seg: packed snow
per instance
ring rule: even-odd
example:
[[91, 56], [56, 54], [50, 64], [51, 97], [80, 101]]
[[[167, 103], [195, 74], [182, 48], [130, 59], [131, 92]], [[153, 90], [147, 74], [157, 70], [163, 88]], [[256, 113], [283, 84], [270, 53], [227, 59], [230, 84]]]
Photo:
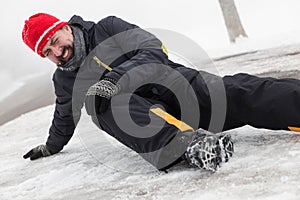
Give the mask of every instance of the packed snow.
[[300, 159], [300, 135], [282, 131], [258, 130], [248, 126], [228, 132], [232, 134], [235, 144], [235, 153], [232, 159], [226, 163], [215, 173], [210, 173], [182, 164], [177, 165], [167, 173], [157, 171], [137, 154], [116, 142], [94, 126], [88, 116], [84, 114], [76, 132], [72, 139], [63, 152], [48, 158], [39, 159], [35, 161], [23, 160], [22, 154], [44, 141], [51, 121], [54, 105], [28, 113], [0, 127], [2, 141], [0, 158], [1, 160], [0, 199], [126, 199], [222, 199], [226, 200], [243, 199], [298, 199], [300, 187], [299, 173]]
[[[62, 152], [53, 156], [34, 161], [24, 160], [21, 156], [32, 148], [46, 141], [54, 110], [54, 97], [51, 82], [51, 74], [54, 69], [53, 65], [33, 54], [21, 41], [21, 31], [24, 19], [37, 12], [47, 12], [66, 20], [74, 14], [80, 15], [87, 19], [96, 21], [107, 15], [116, 15], [147, 28], [158, 28], [171, 30], [181, 33], [199, 44], [214, 61], [214, 65], [220, 75], [232, 74], [242, 72], [275, 76], [279, 72], [285, 74], [292, 72], [299, 73], [300, 56], [300, 30], [298, 26], [300, 3], [296, 0], [257, 0], [249, 1], [235, 0], [243, 25], [250, 38], [240, 38], [236, 44], [229, 44], [225, 27], [217, 1], [202, 2], [198, 1], [185, 2], [179, 0], [159, 2], [159, 13], [157, 3], [133, 0], [131, 4], [115, 0], [91, 6], [78, 0], [67, 0], [63, 3], [51, 2], [42, 2], [37, 0], [17, 2], [14, 0], [7, 2], [6, 10], [0, 13], [3, 19], [12, 16], [9, 20], [4, 20], [5, 31], [1, 31], [0, 66], [0, 124], [6, 122], [0, 126], [1, 143], [0, 148], [0, 200], [17, 199], [168, 199], [226, 199], [230, 200], [241, 199], [282, 199], [297, 200], [300, 195], [300, 134], [292, 132], [258, 129], [248, 126], [228, 131], [233, 137], [235, 144], [235, 153], [232, 159], [226, 163], [215, 173], [205, 172], [182, 163], [171, 169], [166, 173], [157, 171], [137, 154], [119, 143], [96, 127], [84, 112], [72, 139]], [[170, 56], [177, 62], [186, 62], [175, 55]], [[22, 9], [17, 9], [16, 4]]]

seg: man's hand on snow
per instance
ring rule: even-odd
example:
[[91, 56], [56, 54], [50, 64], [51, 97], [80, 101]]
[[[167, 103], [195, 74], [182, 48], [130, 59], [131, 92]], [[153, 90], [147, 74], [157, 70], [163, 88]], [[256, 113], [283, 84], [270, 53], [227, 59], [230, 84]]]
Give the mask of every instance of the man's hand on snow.
[[25, 159], [26, 159], [30, 157], [30, 160], [34, 160], [42, 157], [46, 157], [54, 154], [50, 152], [49, 148], [45, 145], [40, 145], [32, 149], [22, 157]]
[[93, 115], [102, 113], [106, 111], [109, 104], [109, 102], [110, 98], [119, 93], [119, 92], [121, 88], [119, 84], [115, 81], [111, 79], [103, 79], [96, 83], [90, 87], [86, 94], [85, 105], [87, 112], [89, 115]]

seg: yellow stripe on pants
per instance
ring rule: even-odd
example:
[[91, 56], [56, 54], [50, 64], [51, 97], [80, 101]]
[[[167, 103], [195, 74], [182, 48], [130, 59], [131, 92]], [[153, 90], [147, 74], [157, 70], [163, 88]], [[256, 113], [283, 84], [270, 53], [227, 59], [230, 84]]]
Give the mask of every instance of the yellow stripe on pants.
[[184, 122], [177, 119], [165, 111], [160, 108], [151, 108], [150, 111], [163, 119], [168, 123], [175, 126], [176, 127], [181, 131], [183, 132], [188, 131], [194, 131], [194, 129], [190, 126]]
[[289, 130], [292, 131], [296, 132], [300, 132], [300, 127], [296, 127], [288, 126]]

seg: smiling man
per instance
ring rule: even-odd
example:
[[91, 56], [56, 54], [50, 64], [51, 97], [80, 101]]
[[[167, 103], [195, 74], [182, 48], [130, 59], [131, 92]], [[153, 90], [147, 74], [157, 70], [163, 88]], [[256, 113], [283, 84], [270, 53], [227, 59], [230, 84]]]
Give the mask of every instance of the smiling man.
[[[39, 158], [52, 155], [61, 151], [71, 138], [80, 116], [80, 112], [84, 99], [87, 111], [91, 116], [96, 125], [114, 137], [122, 143], [137, 152], [158, 169], [165, 169], [182, 160], [187, 160], [192, 164], [204, 169], [215, 171], [222, 161], [228, 161], [233, 152], [233, 146], [229, 135], [220, 134], [215, 135], [198, 128], [199, 121], [192, 127], [175, 118], [181, 118], [179, 105], [173, 99], [171, 104], [167, 102], [170, 97], [174, 95], [165, 88], [155, 84], [148, 84], [147, 80], [157, 77], [162, 73], [170, 75], [169, 71], [176, 68], [183, 71], [190, 70], [168, 60], [166, 49], [160, 41], [153, 35], [134, 25], [112, 16], [103, 19], [96, 24], [92, 22], [84, 21], [80, 16], [73, 16], [69, 22], [63, 22], [51, 15], [44, 13], [39, 13], [30, 17], [25, 23], [22, 35], [24, 42], [41, 57], [45, 57], [52, 61], [58, 68], [53, 75], [56, 97], [56, 105], [53, 119], [46, 145], [39, 145], [23, 156], [32, 160]], [[147, 130], [141, 130], [134, 125], [126, 128], [120, 126], [113, 114], [114, 109], [119, 117], [125, 115], [127, 107], [126, 103], [120, 102], [121, 107], [111, 108], [110, 101], [115, 95], [117, 99], [122, 99], [120, 93], [129, 93], [129, 85], [136, 85], [145, 83], [146, 86], [132, 92], [130, 104], [130, 117], [140, 126], [148, 126]], [[81, 91], [86, 97], [81, 99], [80, 103], [76, 104], [74, 99], [74, 85], [76, 78], [80, 77], [80, 70], [86, 72], [83, 78], [90, 80], [89, 86]], [[130, 84], [126, 81], [120, 81], [121, 77], [133, 76], [128, 72], [132, 69], [138, 69], [137, 76], [143, 77], [142, 82], [134, 82], [135, 77], [130, 77]], [[159, 108], [152, 109], [153, 104], [160, 104], [169, 112], [175, 115], [175, 117]], [[96, 69], [90, 73], [91, 63], [97, 63]], [[203, 128], [208, 126], [207, 118], [202, 119]], [[198, 72], [191, 69], [191, 75], [197, 76]], [[151, 111], [151, 119], [158, 122], [150, 123], [149, 111]], [[161, 125], [161, 119], [166, 120], [165, 124]], [[182, 84], [174, 90], [181, 90]], [[162, 68], [161, 64], [172, 67]], [[103, 66], [104, 71], [99, 70], [99, 66]], [[139, 70], [137, 66], [146, 66]], [[121, 120], [128, 118], [128, 116], [123, 116]], [[153, 132], [158, 131], [155, 135], [149, 134]], [[203, 152], [199, 157], [195, 154]], [[101, 52], [95, 54], [95, 50]], [[203, 85], [203, 80], [199, 78]], [[199, 95], [204, 92], [200, 91]]]
[[[58, 66], [53, 76], [56, 97], [56, 105], [53, 119], [46, 145], [39, 145], [28, 152], [24, 157], [33, 160], [60, 152], [71, 138], [80, 118], [80, 111], [84, 104], [88, 113], [96, 125], [125, 145], [138, 153], [158, 169], [166, 169], [181, 161], [187, 161], [192, 165], [207, 170], [215, 171], [223, 162], [227, 162], [233, 153], [233, 143], [229, 134], [214, 134], [205, 130], [218, 132], [235, 128], [248, 124], [258, 128], [281, 129], [287, 130], [291, 127], [300, 126], [300, 108], [298, 104], [300, 97], [300, 81], [293, 79], [260, 78], [246, 74], [221, 77], [201, 71], [194, 70], [173, 62], [169, 60], [167, 51], [161, 41], [152, 34], [119, 18], [112, 16], [104, 18], [97, 23], [85, 21], [80, 16], [73, 16], [69, 22], [63, 22], [51, 15], [43, 13], [39, 13], [30, 17], [25, 23], [22, 34], [23, 40], [32, 50], [42, 57], [46, 57]], [[214, 123], [218, 128], [211, 126], [212, 116], [218, 116], [223, 114], [225, 119]], [[78, 86], [75, 80], [81, 80], [89, 83]], [[74, 94], [82, 94], [77, 102]], [[211, 90], [217, 98], [212, 99]], [[212, 109], [217, 103], [219, 109]], [[216, 101], [225, 102], [219, 105]], [[225, 109], [226, 113], [218, 112]]]
[[69, 60], [72, 55], [73, 51], [73, 42], [74, 38], [73, 36], [71, 27], [67, 25], [65, 25], [54, 34], [51, 38], [45, 45], [42, 50], [42, 55], [46, 57], [59, 66], [63, 66]]

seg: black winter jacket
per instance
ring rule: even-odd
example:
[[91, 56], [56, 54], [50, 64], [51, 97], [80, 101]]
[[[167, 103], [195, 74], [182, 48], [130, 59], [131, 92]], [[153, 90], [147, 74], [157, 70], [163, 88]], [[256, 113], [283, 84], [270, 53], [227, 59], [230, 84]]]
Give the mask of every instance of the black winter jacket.
[[[89, 86], [104, 77], [112, 78], [117, 81], [128, 71], [134, 67], [149, 63], [157, 63], [166, 64], [170, 62], [162, 47], [162, 43], [153, 35], [141, 29], [135, 25], [126, 22], [119, 18], [112, 16], [106, 17], [97, 23], [85, 21], [80, 16], [74, 16], [69, 20], [69, 25], [78, 27], [83, 31], [86, 47], [87, 59], [83, 62], [93, 62], [89, 54], [98, 45], [104, 43], [103, 47], [100, 49], [101, 61], [111, 67], [112, 71], [107, 70], [90, 74], [92, 76], [97, 78], [89, 83]], [[82, 92], [80, 102], [75, 103], [71, 96], [78, 92], [73, 89], [75, 80], [78, 74], [78, 70], [69, 72], [57, 69], [53, 76], [53, 80], [55, 88], [56, 99], [56, 103], [54, 115], [48, 138], [46, 143], [53, 153], [61, 151], [71, 138], [73, 134], [80, 117], [80, 111], [83, 105], [83, 100], [87, 86]], [[141, 77], [146, 73], [150, 78], [152, 73], [154, 74], [159, 72], [151, 70], [141, 70]], [[130, 87], [130, 84], [121, 86], [124, 91]], [[125, 32], [121, 37], [112, 37]], [[127, 77], [129, 83], [131, 77]], [[82, 70], [80, 66], [79, 70]]]

